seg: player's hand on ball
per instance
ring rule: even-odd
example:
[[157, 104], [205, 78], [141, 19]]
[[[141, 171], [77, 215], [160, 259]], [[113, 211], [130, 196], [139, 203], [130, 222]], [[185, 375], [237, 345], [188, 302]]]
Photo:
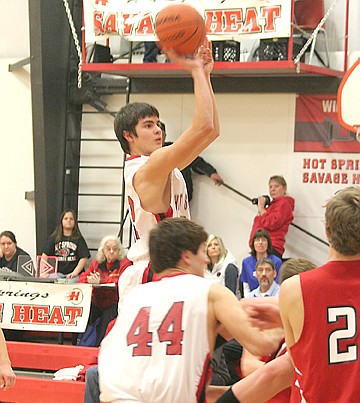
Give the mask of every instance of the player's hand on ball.
[[201, 59], [198, 55], [198, 54], [192, 57], [190, 57], [176, 53], [173, 48], [163, 48], [162, 50], [171, 61], [172, 62], [180, 65], [186, 70], [191, 72], [192, 71], [197, 68], [202, 68], [203, 63]]
[[198, 55], [202, 61], [203, 66], [205, 74], [210, 75], [213, 69], [214, 62], [212, 52], [212, 42], [210, 41], [205, 37], [204, 43], [200, 47], [198, 50]]

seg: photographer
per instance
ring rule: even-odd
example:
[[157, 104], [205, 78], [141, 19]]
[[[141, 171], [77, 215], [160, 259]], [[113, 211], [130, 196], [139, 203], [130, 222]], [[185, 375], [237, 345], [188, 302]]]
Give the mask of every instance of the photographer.
[[269, 180], [269, 192], [272, 200], [266, 207], [267, 201], [265, 196], [259, 196], [257, 205], [258, 209], [258, 213], [254, 219], [249, 241], [250, 246], [255, 232], [260, 229], [266, 229], [268, 232], [272, 241], [273, 253], [274, 254], [281, 258], [284, 252], [285, 237], [288, 231], [289, 226], [293, 220], [293, 213], [295, 201], [292, 197], [286, 195], [287, 185], [285, 179], [281, 176], [271, 176]]

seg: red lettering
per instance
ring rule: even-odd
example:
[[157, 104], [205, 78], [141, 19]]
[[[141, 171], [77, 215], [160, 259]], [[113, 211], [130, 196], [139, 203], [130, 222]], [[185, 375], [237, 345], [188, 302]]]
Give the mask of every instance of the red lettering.
[[347, 162], [343, 159], [339, 159], [338, 162], [338, 169], [339, 169], [341, 170], [345, 164]]
[[310, 167], [310, 159], [308, 158], [305, 159], [304, 157], [303, 162], [303, 169], [309, 169]]
[[104, 33], [104, 28], [102, 23], [103, 13], [104, 12], [97, 12], [95, 11], [93, 15], [93, 20], [94, 30], [100, 33]]
[[31, 312], [31, 306], [25, 305], [21, 305], [13, 304], [12, 309], [13, 307], [13, 311], [12, 322], [15, 323], [30, 323], [31, 319], [30, 310]]
[[95, 4], [100, 4], [104, 6], [106, 6], [108, 1], [109, 0], [95, 0]]
[[142, 307], [139, 311], [133, 322], [133, 323], [127, 334], [127, 346], [134, 344], [132, 356], [151, 356], [151, 351], [152, 333], [148, 331], [149, 325], [150, 307]]
[[33, 306], [33, 316], [32, 323], [47, 324], [48, 322], [49, 306]]
[[133, 25], [134, 17], [137, 15], [135, 14], [123, 14], [123, 25], [122, 30], [124, 35], [130, 35], [133, 29]]
[[223, 31], [227, 33], [236, 33], [241, 31], [243, 26], [242, 19], [242, 10], [224, 10], [224, 12], [225, 26]]
[[261, 16], [265, 18], [265, 24], [264, 31], [267, 32], [274, 32], [276, 23], [275, 24], [275, 19], [280, 17], [280, 6], [275, 6], [271, 7], [262, 7], [261, 10]]
[[63, 316], [62, 311], [60, 306], [55, 306], [52, 311], [48, 320], [48, 323], [54, 325], [64, 325], [65, 323], [64, 317]]
[[168, 355], [182, 355], [182, 343], [184, 331], [182, 329], [182, 315], [184, 302], [175, 302], [170, 309], [161, 324], [158, 330], [158, 336], [160, 342], [167, 342], [166, 353]]
[[153, 24], [151, 18], [151, 16], [144, 17], [146, 18], [141, 19], [140, 23], [137, 29], [136, 34], [140, 35], [153, 34], [154, 34], [154, 29]]
[[65, 316], [69, 316], [69, 320], [67, 321], [67, 325], [76, 325], [77, 323], [76, 318], [77, 320], [77, 317], [81, 316], [83, 312], [83, 308], [81, 307], [65, 307], [64, 312], [65, 312]]
[[206, 31], [210, 33], [221, 33], [222, 31], [222, 11], [220, 10], [212, 10], [206, 12], [206, 17], [205, 21], [206, 27]]
[[309, 175], [306, 171], [304, 174], [303, 172], [303, 183], [308, 183], [309, 179]]
[[353, 174], [352, 183], [352, 184], [356, 184], [356, 185], [360, 184], [360, 174]]
[[250, 8], [246, 9], [245, 21], [244, 28], [243, 32], [260, 33], [261, 32], [261, 28], [258, 23], [258, 17], [256, 8], [251, 7], [253, 8]]
[[104, 32], [118, 33], [117, 32], [117, 15], [113, 13], [110, 13], [105, 20], [104, 25]]

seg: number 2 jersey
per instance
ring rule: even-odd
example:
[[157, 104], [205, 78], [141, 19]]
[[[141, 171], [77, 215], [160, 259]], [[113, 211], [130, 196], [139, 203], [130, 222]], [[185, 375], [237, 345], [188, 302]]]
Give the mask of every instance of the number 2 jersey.
[[[319, 402], [356, 403], [360, 401], [359, 325], [360, 301], [360, 261], [332, 261], [314, 270], [300, 274], [300, 280], [304, 306], [304, 323], [302, 332], [299, 339], [290, 349], [295, 366], [295, 387], [298, 387], [304, 402]], [[300, 401], [292, 398], [291, 402]]]
[[137, 286], [128, 294], [114, 327], [101, 344], [99, 356], [100, 401], [108, 402], [188, 403], [204, 401], [205, 385], [207, 381], [210, 355], [207, 326], [208, 306], [208, 294], [212, 283], [203, 278], [189, 274], [182, 274], [162, 278], [158, 281]]

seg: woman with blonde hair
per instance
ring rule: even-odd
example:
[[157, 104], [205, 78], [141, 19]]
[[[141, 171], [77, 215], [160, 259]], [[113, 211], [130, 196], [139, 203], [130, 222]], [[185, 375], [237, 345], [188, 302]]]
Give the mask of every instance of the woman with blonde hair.
[[107, 284], [114, 283], [114, 287], [94, 287], [93, 290], [90, 315], [88, 324], [92, 324], [99, 318], [99, 324], [97, 327], [97, 338], [96, 345], [98, 346], [105, 335], [108, 324], [117, 316], [118, 294], [117, 286], [121, 271], [121, 262], [124, 257], [124, 252], [122, 246], [118, 237], [110, 235], [103, 238], [97, 252], [96, 257], [91, 263], [88, 269], [79, 276], [79, 283], [100, 284]]
[[211, 234], [208, 238], [206, 244], [206, 252], [210, 260], [207, 268], [204, 273], [204, 277], [210, 279], [215, 282], [222, 284], [231, 290], [238, 298], [240, 297], [239, 288], [239, 283], [238, 279], [239, 275], [239, 271], [234, 256], [225, 247], [222, 239], [218, 236]]

